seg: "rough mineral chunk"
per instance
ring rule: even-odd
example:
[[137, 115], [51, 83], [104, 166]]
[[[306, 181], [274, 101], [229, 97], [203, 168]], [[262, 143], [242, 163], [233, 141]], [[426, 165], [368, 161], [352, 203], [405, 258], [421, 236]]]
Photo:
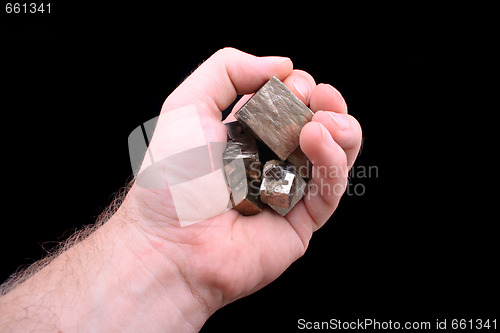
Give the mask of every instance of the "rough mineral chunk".
[[296, 176], [294, 172], [287, 170], [286, 166], [284, 163], [277, 160], [271, 160], [265, 164], [263, 172], [263, 177], [260, 189], [260, 193], [261, 201], [265, 203], [285, 208], [289, 207], [293, 196], [294, 182]]
[[292, 163], [295, 167], [297, 172], [302, 178], [307, 179], [307, 180], [312, 178], [312, 164], [305, 154], [303, 152], [299, 146], [287, 159], [288, 162]]
[[252, 96], [235, 114], [236, 119], [251, 131], [258, 139], [262, 141], [282, 160], [286, 160], [291, 153], [296, 150], [299, 145], [299, 135], [303, 126], [312, 119], [313, 115], [312, 111], [298, 98], [277, 78], [273, 77]]
[[280, 214], [284, 215], [301, 199], [305, 192], [306, 183], [296, 172], [294, 166], [290, 163], [277, 160], [271, 160], [266, 163], [263, 169], [263, 174], [260, 192], [261, 201], [268, 204], [272, 208]]
[[297, 183], [295, 187], [295, 191], [289, 208], [285, 208], [272, 205], [268, 205], [275, 211], [282, 216], [285, 216], [299, 201], [305, 194], [307, 190], [307, 184], [301, 177], [297, 177]]
[[262, 211], [262, 203], [259, 196], [260, 180], [260, 161], [255, 138], [243, 129], [241, 125], [237, 122], [227, 123], [228, 133], [228, 141], [223, 156], [224, 171], [226, 176], [226, 179], [231, 191], [231, 202], [234, 209], [245, 215], [253, 215]]

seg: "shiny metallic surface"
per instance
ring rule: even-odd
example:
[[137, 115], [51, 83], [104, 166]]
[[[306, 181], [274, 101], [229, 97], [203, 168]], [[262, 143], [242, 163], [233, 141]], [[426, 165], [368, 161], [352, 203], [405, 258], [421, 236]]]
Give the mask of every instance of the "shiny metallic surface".
[[282, 160], [286, 160], [299, 146], [299, 135], [303, 126], [312, 119], [313, 115], [312, 111], [298, 98], [277, 78], [273, 77], [252, 96], [235, 114], [236, 119], [253, 133], [257, 138], [263, 142]]

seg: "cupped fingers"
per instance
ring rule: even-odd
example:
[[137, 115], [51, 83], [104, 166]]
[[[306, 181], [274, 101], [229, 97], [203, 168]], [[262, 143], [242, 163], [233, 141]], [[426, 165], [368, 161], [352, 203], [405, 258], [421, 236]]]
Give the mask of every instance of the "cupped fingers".
[[345, 100], [338, 90], [328, 84], [318, 84], [311, 93], [310, 108], [315, 114], [312, 121], [321, 123], [329, 132], [336, 143], [345, 151], [347, 158], [347, 162], [348, 168], [351, 168], [360, 150], [362, 139], [362, 133], [361, 126], [355, 118], [347, 114], [347, 106]]
[[347, 114], [348, 112], [347, 105], [344, 98], [339, 91], [329, 84], [325, 84], [321, 83], [316, 86], [311, 93], [310, 103], [310, 107], [313, 112], [320, 110], [327, 110], [339, 113]]
[[362, 139], [362, 130], [358, 121], [352, 116], [347, 114], [328, 111], [317, 111], [313, 117], [312, 121], [320, 123], [326, 128], [334, 140], [345, 152], [347, 159], [347, 165], [350, 170], [360, 150]]
[[313, 77], [308, 73], [302, 70], [295, 69], [290, 76], [284, 79], [283, 83], [306, 105], [309, 105], [312, 92], [316, 88], [316, 83]]
[[[300, 234], [308, 235], [322, 226], [332, 214], [336, 208], [341, 197], [346, 189], [348, 172], [346, 155], [343, 149], [336, 143], [327, 129], [321, 123], [315, 122], [310, 122], [304, 126], [301, 133], [300, 140], [301, 149], [306, 154], [313, 164], [312, 178], [308, 184], [308, 191], [304, 198], [304, 209], [297, 209], [292, 216], [287, 217], [296, 230], [303, 229], [305, 222], [307, 232], [302, 231]], [[308, 237], [300, 237], [305, 239], [306, 241]]]

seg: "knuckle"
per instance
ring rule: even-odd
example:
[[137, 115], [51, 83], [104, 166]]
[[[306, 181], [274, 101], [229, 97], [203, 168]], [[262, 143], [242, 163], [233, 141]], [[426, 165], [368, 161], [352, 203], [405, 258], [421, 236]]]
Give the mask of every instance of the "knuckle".
[[362, 129], [360, 124], [358, 120], [354, 117], [352, 115], [348, 115], [351, 119], [352, 120], [352, 124], [354, 125], [355, 130], [361, 134], [362, 133]]
[[232, 47], [225, 47], [223, 48], [218, 50], [215, 54], [223, 58], [231, 57], [242, 53], [242, 52]]
[[356, 118], [351, 115], [346, 115], [350, 120], [350, 126], [349, 135], [352, 139], [352, 142], [356, 142], [361, 140], [362, 136], [362, 129], [360, 124]]

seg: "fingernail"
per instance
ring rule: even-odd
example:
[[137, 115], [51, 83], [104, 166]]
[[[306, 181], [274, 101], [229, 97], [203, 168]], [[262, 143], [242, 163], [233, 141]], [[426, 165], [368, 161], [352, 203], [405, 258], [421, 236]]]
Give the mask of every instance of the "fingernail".
[[328, 112], [328, 113], [332, 119], [336, 122], [339, 129], [342, 130], [347, 129], [350, 125], [349, 121], [346, 117], [345, 115], [333, 112]]
[[319, 127], [320, 126], [322, 134], [322, 142], [325, 146], [329, 147], [333, 147], [335, 144], [335, 143], [329, 132], [323, 125], [318, 123]]
[[310, 88], [306, 81], [300, 78], [293, 81], [293, 84], [298, 93], [303, 97], [306, 102], [305, 104], [309, 104], [310, 92]]
[[265, 57], [260, 57], [258, 58], [264, 60], [268, 62], [279, 63], [283, 63], [289, 61], [291, 61], [290, 58], [286, 57], [274, 56], [263, 56]]

